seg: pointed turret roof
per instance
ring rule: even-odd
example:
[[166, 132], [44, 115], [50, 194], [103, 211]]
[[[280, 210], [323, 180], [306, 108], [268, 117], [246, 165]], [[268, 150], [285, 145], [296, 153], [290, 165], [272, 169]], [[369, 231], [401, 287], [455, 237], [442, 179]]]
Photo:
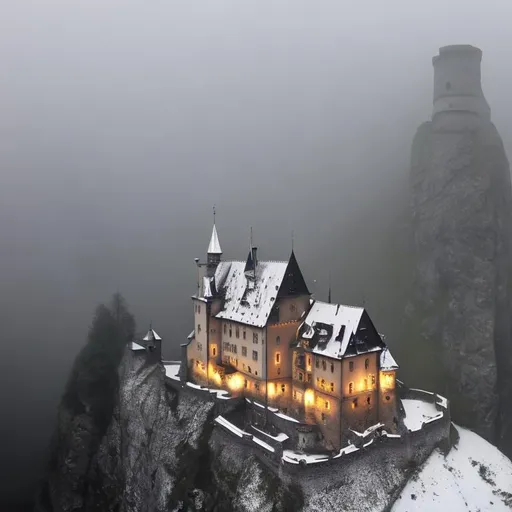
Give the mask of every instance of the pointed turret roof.
[[211, 237], [207, 252], [209, 254], [222, 254], [222, 250], [220, 245], [216, 228], [215, 223], [214, 223]]
[[150, 341], [161, 340], [161, 338], [150, 326], [150, 328], [147, 333], [143, 339], [143, 341]]

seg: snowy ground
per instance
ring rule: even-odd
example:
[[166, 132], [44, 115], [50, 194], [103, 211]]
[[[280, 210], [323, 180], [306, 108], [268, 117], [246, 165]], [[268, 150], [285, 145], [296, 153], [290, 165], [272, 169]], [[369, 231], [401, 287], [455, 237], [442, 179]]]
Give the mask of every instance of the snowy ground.
[[442, 417], [442, 412], [438, 411], [433, 403], [431, 403], [419, 400], [406, 399], [402, 399], [402, 403], [404, 407], [406, 415], [404, 419], [404, 424], [409, 430], [414, 431], [421, 429], [423, 423], [433, 419], [434, 418]]
[[164, 364], [164, 365], [166, 376], [172, 379], [176, 380], [180, 380], [178, 374], [180, 368], [180, 364], [178, 363], [173, 363], [171, 364]]
[[408, 483], [392, 509], [393, 512], [415, 512], [445, 510], [450, 512], [507, 511], [512, 510], [512, 462], [508, 459], [496, 448], [474, 433], [461, 427], [456, 427], [461, 437], [458, 446], [453, 448], [445, 458], [437, 449], [429, 458], [417, 476]]

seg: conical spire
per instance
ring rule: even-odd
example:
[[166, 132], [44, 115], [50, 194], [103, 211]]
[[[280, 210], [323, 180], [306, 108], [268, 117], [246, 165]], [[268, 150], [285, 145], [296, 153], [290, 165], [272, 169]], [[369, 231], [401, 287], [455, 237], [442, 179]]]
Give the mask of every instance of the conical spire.
[[208, 255], [222, 255], [222, 250], [220, 245], [216, 228], [215, 218], [216, 216], [216, 209], [214, 204], [213, 209], [213, 226], [212, 233], [210, 241], [207, 252]]
[[216, 228], [215, 223], [214, 223], [211, 237], [207, 252], [209, 254], [222, 254], [222, 250], [220, 245]]

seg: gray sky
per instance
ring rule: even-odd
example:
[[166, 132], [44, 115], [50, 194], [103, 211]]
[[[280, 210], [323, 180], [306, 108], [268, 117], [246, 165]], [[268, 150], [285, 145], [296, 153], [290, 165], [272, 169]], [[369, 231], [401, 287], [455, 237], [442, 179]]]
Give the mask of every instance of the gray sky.
[[469, 43], [483, 48], [483, 88], [509, 155], [512, 147], [511, 85], [512, 37], [510, 29], [512, 6], [508, 1], [355, 2], [286, 0], [228, 1], [15, 0], [0, 7], [0, 162], [3, 180], [0, 190], [1, 304], [4, 350], [0, 365], [0, 396], [12, 419], [1, 426], [0, 449], [10, 470], [0, 481], [14, 493], [37, 473], [69, 366], [84, 340], [94, 306], [119, 288], [129, 301], [142, 329], [151, 321], [166, 342], [169, 356], [192, 327], [189, 299], [195, 284], [194, 256], [204, 257], [211, 228], [211, 207], [217, 204], [219, 237], [227, 258], [245, 258], [251, 224], [262, 259], [285, 259], [289, 254], [293, 229], [297, 256], [319, 298], [325, 295], [328, 270], [333, 274], [334, 299], [345, 302], [366, 300], [381, 330], [392, 330], [393, 319], [384, 313], [385, 290], [379, 294], [358, 283], [364, 274], [380, 272], [378, 253], [400, 211], [395, 198], [404, 196], [411, 141], [418, 125], [430, 116], [432, 91], [432, 56], [444, 44]]

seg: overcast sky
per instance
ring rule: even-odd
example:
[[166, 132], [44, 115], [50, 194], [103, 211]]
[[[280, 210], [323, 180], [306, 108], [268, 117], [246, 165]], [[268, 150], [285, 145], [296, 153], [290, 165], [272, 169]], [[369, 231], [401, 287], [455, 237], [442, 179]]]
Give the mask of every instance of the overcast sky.
[[[3, 180], [0, 189], [0, 317], [4, 339], [0, 370], [1, 427], [2, 491], [14, 493], [33, 484], [55, 416], [55, 408], [72, 360], [83, 343], [94, 307], [118, 289], [126, 296], [142, 330], [152, 320], [170, 356], [192, 328], [190, 298], [195, 282], [194, 257], [204, 257], [211, 229], [213, 203], [217, 205], [218, 233], [226, 258], [245, 258], [251, 227], [262, 259], [288, 258], [293, 229], [297, 256], [317, 296], [325, 295], [328, 271], [332, 273], [336, 301], [356, 301], [373, 293], [357, 289], [357, 276], [375, 263], [366, 244], [381, 223], [394, 222], [396, 190], [405, 190], [411, 141], [419, 124], [429, 118], [432, 104], [432, 57], [444, 44], [467, 43], [483, 48], [483, 88], [509, 156], [512, 148], [512, 70], [512, 3], [506, 0], [481, 2], [455, 1], [245, 1], [15, 0], [0, 6], [0, 166]], [[358, 254], [359, 267], [347, 269], [347, 253]], [[367, 305], [378, 317], [381, 306], [376, 298]], [[380, 315], [385, 328], [393, 321]]]

